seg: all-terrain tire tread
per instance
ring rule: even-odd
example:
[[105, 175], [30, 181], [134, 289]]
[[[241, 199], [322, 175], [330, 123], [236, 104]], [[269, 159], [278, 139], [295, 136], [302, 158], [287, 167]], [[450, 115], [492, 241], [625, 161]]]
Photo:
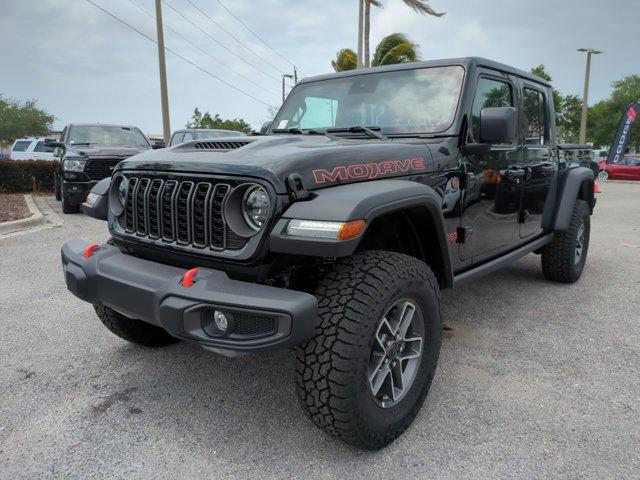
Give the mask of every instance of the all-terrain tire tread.
[[[422, 280], [427, 287], [437, 292], [437, 308], [440, 313], [440, 291], [436, 277], [426, 264], [412, 257], [397, 253], [382, 251], [367, 251], [336, 261], [333, 267], [322, 279], [314, 292], [318, 300], [320, 322], [316, 329], [316, 335], [312, 340], [296, 349], [296, 388], [302, 408], [315, 424], [325, 431], [356, 447], [367, 449], [380, 448], [399, 436], [409, 425], [419, 410], [428, 391], [427, 387], [410, 413], [395, 431], [387, 431], [382, 435], [363, 431], [362, 422], [358, 421], [358, 410], [354, 404], [356, 386], [348, 380], [352, 372], [363, 359], [361, 344], [369, 342], [369, 336], [364, 334], [365, 326], [372, 320], [363, 315], [374, 305], [382, 307], [379, 292], [388, 289], [394, 278], [410, 278]], [[435, 372], [435, 364], [428, 375], [429, 386]]]
[[557, 232], [554, 236], [554, 240], [542, 249], [541, 261], [544, 277], [550, 280], [565, 283], [573, 283], [580, 277], [581, 270], [577, 272], [574, 264], [575, 246], [575, 240], [581, 220], [586, 217], [588, 222], [590, 212], [588, 205], [584, 200], [578, 199], [574, 206], [568, 230], [565, 232]]

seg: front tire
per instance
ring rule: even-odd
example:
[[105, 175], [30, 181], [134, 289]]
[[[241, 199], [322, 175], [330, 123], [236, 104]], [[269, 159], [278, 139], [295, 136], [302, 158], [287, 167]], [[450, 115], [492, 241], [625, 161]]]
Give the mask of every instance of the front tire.
[[57, 201], [61, 201], [62, 199], [60, 182], [58, 176], [59, 175], [54, 174], [54, 180], [55, 198]]
[[590, 211], [587, 202], [577, 199], [574, 206], [569, 226], [567, 232], [556, 233], [552, 242], [543, 248], [541, 258], [543, 273], [547, 279], [564, 283], [574, 283], [579, 279], [583, 271], [588, 251], [590, 235]]
[[162, 347], [179, 341], [171, 336], [163, 329], [145, 322], [127, 317], [112, 309], [103, 305], [93, 305], [97, 315], [105, 326], [113, 333], [119, 337], [129, 342], [149, 347]]
[[[338, 260], [321, 281], [315, 292], [318, 299], [320, 320], [314, 339], [296, 349], [296, 381], [299, 400], [306, 413], [321, 429], [355, 447], [372, 450], [381, 448], [392, 442], [412, 423], [428, 392], [436, 369], [441, 343], [441, 320], [439, 287], [436, 277], [426, 264], [412, 257], [392, 252], [368, 251]], [[411, 308], [412, 316], [407, 320], [407, 313]]]
[[61, 185], [62, 209], [63, 213], [66, 214], [71, 214], [78, 213], [79, 211], [79, 205], [73, 205], [69, 202], [69, 198], [65, 193], [63, 185], [62, 187]]

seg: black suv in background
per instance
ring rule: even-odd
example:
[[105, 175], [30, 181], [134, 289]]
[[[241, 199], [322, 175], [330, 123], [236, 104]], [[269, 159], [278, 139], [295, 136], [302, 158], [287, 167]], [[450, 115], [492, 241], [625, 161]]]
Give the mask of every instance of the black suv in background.
[[118, 125], [92, 124], [69, 124], [64, 129], [59, 141], [46, 140], [46, 145], [56, 147], [54, 154], [57, 164], [54, 175], [56, 199], [62, 201], [62, 208], [64, 213], [77, 213], [81, 204], [93, 186], [101, 179], [110, 177], [116, 165], [121, 161], [144, 150], [153, 148], [138, 127]]
[[203, 139], [229, 137], [234, 137], [243, 136], [247, 135], [243, 132], [233, 130], [213, 129], [190, 128], [175, 131], [172, 135], [168, 146], [173, 146], [194, 140]]

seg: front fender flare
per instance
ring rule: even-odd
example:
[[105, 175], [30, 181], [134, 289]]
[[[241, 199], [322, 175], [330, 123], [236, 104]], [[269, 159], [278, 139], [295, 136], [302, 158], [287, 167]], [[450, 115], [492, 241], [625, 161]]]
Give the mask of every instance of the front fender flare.
[[270, 236], [270, 251], [276, 252], [310, 256], [337, 257], [349, 256], [355, 251], [364, 234], [349, 240], [337, 240], [286, 236], [287, 223], [292, 219], [327, 221], [350, 221], [364, 219], [368, 227], [374, 219], [389, 213], [410, 208], [422, 207], [427, 211], [433, 220], [440, 247], [447, 283], [452, 279], [451, 261], [442, 211], [442, 199], [431, 187], [412, 181], [390, 179], [331, 187], [313, 192], [311, 200], [295, 203], [288, 208], [272, 230]]

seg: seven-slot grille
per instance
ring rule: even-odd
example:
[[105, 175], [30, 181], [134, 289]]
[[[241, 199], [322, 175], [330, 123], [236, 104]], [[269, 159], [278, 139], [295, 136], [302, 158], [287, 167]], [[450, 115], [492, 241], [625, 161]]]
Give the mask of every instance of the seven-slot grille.
[[129, 181], [122, 225], [127, 233], [159, 240], [178, 243], [178, 245], [223, 250], [227, 248], [227, 228], [223, 213], [223, 204], [231, 188], [229, 184], [194, 180], [170, 180], [130, 177]]

